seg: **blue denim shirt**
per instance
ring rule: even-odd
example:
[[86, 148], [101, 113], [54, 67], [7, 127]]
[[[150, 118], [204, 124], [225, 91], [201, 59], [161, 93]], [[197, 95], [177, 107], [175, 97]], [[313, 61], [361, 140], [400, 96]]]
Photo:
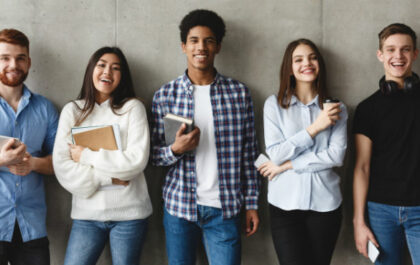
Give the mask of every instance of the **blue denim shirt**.
[[339, 183], [339, 176], [331, 169], [342, 165], [347, 145], [347, 121], [348, 115], [345, 105], [341, 104], [340, 120], [334, 125], [329, 127], [318, 134], [312, 139], [306, 128], [315, 121], [321, 111], [318, 101], [318, 95], [306, 105], [299, 101], [296, 97], [292, 96], [289, 108], [285, 109], [279, 106], [276, 96], [272, 95], [266, 101], [264, 107], [264, 131], [266, 151], [272, 161], [278, 165], [290, 160], [294, 169], [285, 171], [268, 183], [268, 199], [269, 203], [284, 210], [311, 210], [321, 212], [332, 211], [340, 206], [342, 199]]
[[[44, 189], [43, 176], [35, 172], [31, 172], [27, 175], [22, 177], [10, 173], [7, 167], [0, 167], [0, 241], [11, 241], [15, 222], [17, 220], [21, 231], [23, 242], [47, 236], [46, 235], [46, 207]], [[26, 86], [24, 86], [23, 93], [16, 113], [13, 108], [0, 96], [0, 135], [10, 136], [18, 138], [27, 145], [27, 150], [33, 157], [42, 157], [52, 153], [58, 121], [58, 114], [53, 104], [42, 96], [30, 92]]]

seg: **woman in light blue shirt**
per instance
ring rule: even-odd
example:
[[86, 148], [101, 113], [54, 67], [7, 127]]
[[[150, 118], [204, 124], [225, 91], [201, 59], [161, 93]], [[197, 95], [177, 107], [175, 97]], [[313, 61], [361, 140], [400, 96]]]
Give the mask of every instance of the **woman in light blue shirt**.
[[280, 264], [285, 265], [329, 264], [331, 259], [340, 228], [341, 220], [341, 203], [342, 199], [339, 184], [339, 177], [331, 168], [341, 166], [345, 154], [347, 138], [346, 133], [347, 112], [345, 106], [341, 103], [334, 103], [322, 104], [326, 98], [326, 72], [323, 58], [314, 43], [306, 39], [300, 39], [290, 43], [286, 49], [283, 59], [280, 74], [280, 88], [277, 96], [273, 95], [266, 100], [264, 107], [264, 131], [266, 151], [271, 161], [265, 163], [257, 169], [261, 174], [269, 178], [268, 191], [268, 201], [270, 205], [270, 213], [272, 236]]

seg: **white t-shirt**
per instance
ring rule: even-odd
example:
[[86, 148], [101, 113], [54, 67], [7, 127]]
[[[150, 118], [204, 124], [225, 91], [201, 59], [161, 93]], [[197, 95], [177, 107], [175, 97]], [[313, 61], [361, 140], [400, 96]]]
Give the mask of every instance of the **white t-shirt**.
[[221, 204], [219, 196], [219, 186], [218, 171], [217, 154], [214, 127], [214, 121], [210, 95], [210, 85], [202, 86], [194, 85], [194, 123], [200, 130], [200, 139], [195, 155], [196, 163], [197, 185], [197, 204], [219, 208], [221, 208]]

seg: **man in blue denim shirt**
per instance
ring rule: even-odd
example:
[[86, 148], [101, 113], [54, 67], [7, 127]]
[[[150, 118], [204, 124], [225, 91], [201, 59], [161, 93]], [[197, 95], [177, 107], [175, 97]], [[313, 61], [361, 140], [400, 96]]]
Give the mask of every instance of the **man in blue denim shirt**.
[[0, 32], [0, 135], [18, 138], [22, 143], [17, 147], [13, 147], [15, 140], [9, 140], [0, 150], [0, 265], [13, 264], [50, 264], [49, 257], [48, 241], [46, 233], [46, 208], [44, 190], [43, 175], [53, 175], [52, 160], [51, 156], [58, 120], [58, 114], [51, 102], [39, 95], [32, 93], [23, 83], [28, 73], [31, 63], [29, 55], [29, 40], [22, 32], [12, 29], [5, 29]]

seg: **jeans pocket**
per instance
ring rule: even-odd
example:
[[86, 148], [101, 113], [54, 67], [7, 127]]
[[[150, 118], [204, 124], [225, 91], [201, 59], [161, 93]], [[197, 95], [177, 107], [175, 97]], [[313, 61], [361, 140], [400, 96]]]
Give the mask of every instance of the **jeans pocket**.
[[188, 231], [190, 225], [193, 223], [181, 218], [171, 215], [164, 207], [164, 224], [165, 230], [175, 234], [183, 234], [183, 233]]

